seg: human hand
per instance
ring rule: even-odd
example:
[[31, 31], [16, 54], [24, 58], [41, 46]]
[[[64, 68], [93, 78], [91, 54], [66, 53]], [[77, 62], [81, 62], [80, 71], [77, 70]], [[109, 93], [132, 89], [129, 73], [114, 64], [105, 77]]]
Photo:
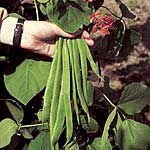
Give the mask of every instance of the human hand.
[[90, 37], [89, 33], [85, 31], [80, 30], [74, 33], [69, 33], [65, 32], [56, 25], [55, 24], [44, 21], [25, 21], [23, 34], [22, 35], [21, 43], [21, 47], [29, 50], [33, 52], [51, 57], [53, 57], [54, 51], [55, 41], [57, 36], [60, 36], [68, 38], [73, 38], [82, 34], [82, 36], [86, 41], [89, 46], [91, 46], [95, 43], [94, 42]]

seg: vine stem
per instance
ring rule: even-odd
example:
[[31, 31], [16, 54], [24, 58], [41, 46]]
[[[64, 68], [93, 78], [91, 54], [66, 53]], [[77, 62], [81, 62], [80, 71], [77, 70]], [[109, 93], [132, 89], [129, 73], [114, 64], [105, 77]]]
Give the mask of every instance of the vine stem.
[[107, 94], [105, 94], [100, 90], [99, 89], [100, 92], [107, 101], [111, 106], [117, 109], [117, 106], [111, 102], [111, 100], [105, 95]]
[[[40, 124], [27, 125], [23, 125], [19, 127], [21, 128], [29, 128], [34, 127], [43, 126], [44, 124], [44, 123], [38, 123]], [[46, 124], [47, 123], [45, 123], [45, 124]]]
[[102, 92], [101, 92], [103, 96], [109, 103], [112, 107], [117, 108], [117, 106], [113, 104], [109, 98]]
[[39, 16], [37, 4], [36, 0], [34, 0], [35, 10], [36, 8], [36, 13], [37, 21], [39, 21]]
[[99, 91], [107, 101], [111, 106], [121, 113], [124, 119], [126, 119], [126, 117], [123, 112], [119, 109], [118, 108], [115, 104], [112, 103], [110, 99], [105, 95], [107, 94], [104, 94], [100, 89]]

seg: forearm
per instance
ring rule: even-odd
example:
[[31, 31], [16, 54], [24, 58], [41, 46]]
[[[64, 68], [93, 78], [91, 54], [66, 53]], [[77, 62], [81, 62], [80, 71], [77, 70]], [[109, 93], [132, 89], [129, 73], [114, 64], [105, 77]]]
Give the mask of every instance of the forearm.
[[17, 18], [9, 17], [8, 17], [1, 22], [0, 37], [0, 42], [3, 43], [10, 45], [13, 45], [13, 42], [14, 30], [16, 26], [17, 20]]
[[12, 17], [8, 17], [7, 10], [4, 8], [0, 7], [0, 42], [3, 43], [7, 44], [12, 45], [13, 38], [15, 26], [17, 21], [17, 19]]
[[[41, 32], [41, 27], [42, 21], [36, 22], [38, 21], [25, 21], [24, 24], [23, 28], [23, 32], [21, 36], [21, 37], [20, 41], [21, 39], [20, 47], [24, 48], [28, 48], [30, 43], [30, 41], [32, 45], [32, 41], [34, 37], [34, 36], [31, 35], [35, 35], [40, 38], [41, 37], [43, 36], [43, 32]], [[10, 45], [13, 45], [14, 31], [15, 30], [18, 18], [10, 17], [8, 17], [1, 22], [0, 33], [0, 42], [3, 43]], [[45, 27], [46, 29], [46, 26]]]

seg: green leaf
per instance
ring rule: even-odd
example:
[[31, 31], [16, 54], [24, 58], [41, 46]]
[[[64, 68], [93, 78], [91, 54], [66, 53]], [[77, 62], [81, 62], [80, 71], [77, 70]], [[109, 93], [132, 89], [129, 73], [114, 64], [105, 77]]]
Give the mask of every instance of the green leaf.
[[118, 130], [122, 124], [123, 122], [121, 118], [119, 113], [117, 111], [117, 118], [116, 129]]
[[133, 46], [139, 44], [141, 40], [141, 34], [133, 30], [129, 30], [131, 31], [130, 37], [131, 43]]
[[116, 134], [118, 130], [121, 126], [123, 122], [119, 113], [117, 111], [116, 116], [115, 128], [113, 128], [114, 134]]
[[40, 11], [41, 11], [43, 15], [46, 15], [46, 7], [42, 4], [40, 4], [39, 9], [40, 7]]
[[47, 15], [49, 19], [49, 21], [51, 21], [59, 26], [59, 27], [68, 32], [74, 32], [78, 30], [83, 24], [86, 25], [88, 25], [90, 23], [89, 20], [89, 16], [91, 13], [91, 9], [89, 9], [88, 4], [87, 2], [83, 2], [82, 0], [77, 0], [67, 1], [65, 2], [61, 0], [53, 2], [52, 1], [48, 2], [47, 5], [46, 9], [47, 11]]
[[14, 100], [13, 102], [9, 101], [6, 100], [5, 102], [7, 106], [9, 111], [13, 117], [16, 121], [21, 122], [23, 120], [24, 114], [22, 107], [16, 102]]
[[16, 13], [10, 13], [9, 16], [12, 17], [23, 19], [26, 19], [24, 17]]
[[30, 133], [26, 128], [22, 128], [21, 130], [20, 128], [20, 131], [23, 137], [27, 139], [32, 139], [33, 137]]
[[[15, 105], [15, 102], [14, 104], [9, 101], [7, 101], [5, 102], [8, 108], [10, 113], [11, 113], [13, 117], [16, 121], [21, 122], [23, 120], [24, 114], [22, 107], [19, 105]], [[19, 106], [21, 107], [18, 107]]]
[[45, 87], [47, 81], [49, 69], [50, 69], [50, 62], [38, 61], [28, 59], [26, 60], [18, 66], [17, 67], [15, 72], [11, 74], [7, 75], [4, 76], [4, 79], [6, 87], [10, 94], [20, 101], [22, 103], [25, 105], [38, 93]]
[[88, 106], [91, 106], [93, 102], [93, 99], [94, 87], [90, 81], [88, 81], [87, 84], [87, 96], [88, 94], [87, 98], [87, 102]]
[[37, 137], [33, 140], [31, 141], [28, 147], [28, 150], [49, 150], [50, 148], [50, 141], [49, 136], [50, 138], [49, 132], [42, 132], [40, 133], [39, 133]]
[[[14, 100], [12, 99], [1, 99], [0, 102], [0, 113], [1, 111], [1, 110], [7, 113], [7, 114], [10, 118], [13, 117], [13, 119], [17, 121], [17, 122], [21, 122], [23, 120], [24, 114], [23, 107], [22, 109], [21, 105]], [[10, 117], [9, 115], [10, 112]], [[2, 107], [4, 108], [1, 108]]]
[[123, 123], [121, 127], [119, 129], [117, 133], [117, 143], [119, 146], [121, 150], [146, 150], [147, 145], [150, 144], [150, 127], [149, 127], [146, 125], [135, 121], [130, 119], [126, 119], [128, 120], [123, 121]]
[[42, 3], [46, 3], [50, 0], [37, 0], [38, 2]]
[[87, 133], [93, 133], [97, 132], [99, 127], [97, 122], [96, 121], [96, 120], [91, 117], [90, 118], [90, 122], [87, 122], [86, 117], [83, 115], [81, 115], [80, 118], [81, 124], [83, 129], [86, 130]]
[[7, 146], [10, 142], [13, 135], [15, 135], [17, 131], [18, 127], [16, 123], [12, 120], [8, 118], [5, 119], [0, 122], [0, 148]]
[[38, 120], [41, 121], [42, 121], [42, 119], [43, 111], [41, 110], [40, 109], [37, 113]]
[[110, 147], [110, 143], [108, 137], [109, 134], [108, 133], [110, 126], [114, 119], [116, 115], [116, 107], [110, 114], [108, 117], [106, 122], [105, 125], [103, 132], [102, 137], [100, 141], [100, 150], [111, 150]]
[[[93, 142], [91, 143], [93, 144], [88, 145], [89, 148], [87, 149], [92, 150], [102, 150], [101, 147], [101, 142], [100, 144], [101, 138], [95, 138]], [[112, 147], [109, 141], [106, 141], [105, 144], [105, 146], [103, 150], [112, 150]]]
[[127, 113], [131, 115], [136, 114], [134, 113], [138, 113], [148, 104], [150, 104], [150, 87], [147, 86], [141, 83], [133, 83], [129, 85], [128, 85], [123, 92], [119, 102], [119, 105], [117, 105]]

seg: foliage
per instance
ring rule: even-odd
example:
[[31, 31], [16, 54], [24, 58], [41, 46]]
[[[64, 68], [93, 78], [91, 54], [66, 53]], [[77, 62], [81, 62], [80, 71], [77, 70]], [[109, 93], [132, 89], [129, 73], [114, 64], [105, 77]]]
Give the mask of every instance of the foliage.
[[[46, 4], [46, 13], [49, 19], [49, 21], [53, 22], [59, 26], [64, 30], [70, 32], [74, 32], [78, 30], [82, 25], [88, 25], [89, 23], [89, 21], [88, 16], [89, 16], [91, 12], [88, 6], [88, 3], [86, 3], [80, 0], [66, 1], [61, 0], [57, 1], [51, 1]], [[77, 16], [80, 14], [80, 17]]]
[[16, 133], [18, 128], [16, 123], [12, 120], [8, 118], [5, 119], [0, 122], [0, 134], [1, 132], [0, 141], [0, 148], [1, 148], [9, 144], [13, 135], [15, 135], [15, 133]]
[[[133, 83], [126, 86], [120, 98], [116, 103], [109, 98], [108, 85], [105, 80], [101, 77], [99, 69], [94, 62], [88, 47], [82, 38], [77, 38], [73, 40], [68, 39], [58, 38], [55, 48], [55, 55], [53, 61], [47, 60], [34, 60], [34, 58], [22, 60], [15, 63], [11, 60], [6, 62], [4, 74], [4, 80], [5, 86], [0, 89], [6, 88], [6, 95], [1, 97], [0, 104], [1, 119], [0, 126], [0, 148], [6, 148], [11, 145], [15, 136], [26, 139], [25, 144], [20, 146], [18, 142], [15, 149], [43, 150], [47, 150], [51, 148], [61, 150], [77, 150], [85, 148], [89, 150], [111, 150], [117, 148], [121, 150], [131, 150], [141, 149], [146, 150], [150, 142], [149, 138], [150, 132], [150, 127], [139, 120], [134, 119], [136, 114], [140, 114], [144, 107], [150, 103], [150, 88], [142, 83]], [[37, 18], [40, 15], [41, 20], [47, 20], [56, 24], [67, 32], [74, 32], [80, 28], [87, 29], [94, 37], [98, 32], [103, 41], [102, 46], [109, 48], [109, 38], [115, 37], [110, 51], [105, 50], [105, 55], [117, 56], [121, 54], [123, 47], [127, 38], [132, 46], [136, 45], [140, 40], [140, 34], [127, 28], [124, 18], [132, 19], [136, 16], [128, 9], [126, 5], [119, 0], [116, 0], [117, 4], [120, 9], [121, 17], [115, 15], [107, 8], [102, 5], [102, 1], [95, 1], [90, 4], [81, 0], [37, 0], [38, 11]], [[96, 80], [104, 83], [107, 87], [100, 87], [94, 84], [90, 78], [89, 74], [96, 76]], [[95, 10], [94, 2], [99, 4], [100, 8]], [[11, 16], [19, 17], [21, 16], [12, 12]], [[98, 50], [98, 55], [102, 55], [102, 51]], [[35, 10], [34, 5], [31, 4], [33, 10]], [[128, 30], [130, 34], [127, 37]]]
[[[27, 59], [21, 63], [16, 69], [14, 73], [7, 75], [6, 74], [4, 78], [6, 87], [12, 96], [13, 96], [18, 99], [21, 103], [25, 105], [38, 93], [44, 88], [47, 81], [48, 75], [47, 69], [48, 71], [50, 68], [50, 64], [49, 62], [30, 60], [31, 59]], [[19, 83], [15, 85], [16, 87], [15, 89], [14, 87], [14, 83], [18, 83], [17, 82]], [[24, 79], [22, 80], [19, 79], [22, 78]], [[19, 80], [21, 81], [19, 82], [18, 82]]]
[[129, 85], [125, 88], [125, 89], [119, 101], [119, 107], [121, 108], [127, 113], [131, 115], [135, 115], [133, 114], [138, 113], [148, 104], [149, 104], [149, 98], [150, 94], [149, 90], [150, 91], [149, 87], [146, 86], [140, 83], [136, 84], [138, 83], [133, 83]]
[[148, 144], [150, 143], [149, 138], [148, 138], [150, 133], [150, 129], [149, 126], [143, 124], [139, 122], [135, 121], [131, 119], [128, 119], [124, 121], [123, 122], [118, 131], [117, 132], [117, 142], [119, 145], [121, 149], [129, 150], [138, 149], [143, 150], [147, 149]]

